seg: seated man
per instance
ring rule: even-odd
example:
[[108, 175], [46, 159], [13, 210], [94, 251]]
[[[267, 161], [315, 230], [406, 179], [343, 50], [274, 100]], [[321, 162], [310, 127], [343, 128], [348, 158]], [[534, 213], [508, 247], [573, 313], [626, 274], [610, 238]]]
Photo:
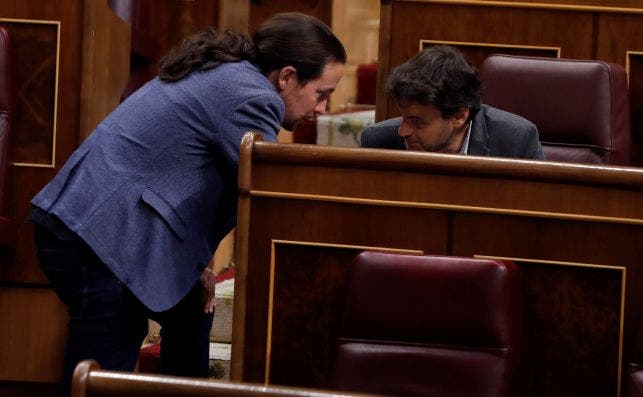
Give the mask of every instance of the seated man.
[[395, 100], [402, 116], [375, 124], [364, 130], [361, 137], [361, 147], [373, 148], [400, 149], [458, 154], [536, 159], [544, 159], [536, 126], [520, 116], [481, 104], [481, 83], [475, 68], [469, 64], [460, 52], [450, 46], [435, 46], [424, 50], [394, 70], [387, 80], [386, 90]]

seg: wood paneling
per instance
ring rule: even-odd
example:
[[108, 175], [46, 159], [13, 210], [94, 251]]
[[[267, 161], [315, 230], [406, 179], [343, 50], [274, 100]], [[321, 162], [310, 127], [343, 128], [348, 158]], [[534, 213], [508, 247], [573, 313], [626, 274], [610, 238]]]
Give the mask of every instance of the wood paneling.
[[120, 102], [122, 94], [129, 79], [130, 67], [130, 53], [131, 33], [129, 25], [110, 10], [107, 2], [95, 1], [85, 1], [84, 6], [82, 74], [80, 124], [80, 140], [84, 139]]
[[0, 337], [2, 354], [0, 354], [0, 376], [2, 380], [18, 381], [57, 382], [62, 372], [62, 359], [67, 331], [67, 318], [66, 309], [62, 303], [51, 290], [44, 288], [25, 288], [0, 285]]
[[[13, 42], [14, 52], [14, 69], [18, 83], [16, 109], [18, 116], [10, 159], [13, 162], [26, 162], [35, 164], [14, 165], [8, 170], [7, 215], [18, 222], [16, 245], [0, 256], [0, 352], [0, 381], [25, 381], [23, 390], [40, 390], [30, 386], [31, 382], [57, 382], [61, 372], [67, 318], [64, 308], [53, 292], [45, 286], [46, 280], [36, 261], [33, 244], [33, 227], [26, 222], [31, 198], [52, 178], [56, 171], [78, 144], [78, 131], [81, 76], [83, 3], [78, 1], [67, 1], [54, 3], [28, 0], [17, 2], [0, 2], [0, 14], [3, 18], [21, 20], [25, 22], [7, 24], [11, 32], [15, 31], [18, 40]], [[13, 383], [6, 387], [17, 393], [18, 385]], [[55, 115], [53, 103], [58, 103]], [[54, 142], [53, 133], [54, 127], [56, 132]], [[52, 153], [55, 147], [55, 162]]]
[[[40, 390], [32, 382], [58, 382], [61, 368], [67, 317], [63, 306], [49, 287], [34, 255], [33, 226], [26, 221], [32, 197], [50, 180], [95, 124], [117, 104], [123, 89], [123, 66], [129, 69], [129, 26], [115, 17], [108, 8], [105, 0], [66, 0], [53, 2], [37, 0], [0, 1], [0, 17], [11, 21], [6, 24], [13, 36], [14, 58], [18, 94], [16, 127], [10, 159], [14, 164], [7, 174], [7, 216], [18, 222], [16, 246], [0, 253], [0, 369], [0, 395], [6, 390], [18, 393], [21, 384], [25, 390]], [[155, 35], [155, 44], [145, 49], [156, 53], [166, 50], [183, 35], [205, 25], [214, 25], [218, 19], [218, 1], [205, 0], [189, 1], [164, 0], [145, 3], [148, 7], [141, 23]]]
[[42, 21], [13, 21], [0, 19], [1, 23], [8, 29], [12, 42], [13, 58], [20, 61], [21, 67], [13, 69], [13, 77], [16, 87], [16, 108], [10, 157], [14, 163], [27, 163], [53, 167], [54, 158], [53, 154], [55, 130], [55, 114], [58, 59], [58, 35], [60, 27], [58, 23], [53, 21], [49, 23]]
[[253, 32], [261, 23], [269, 18], [273, 15], [280, 12], [300, 12], [317, 18], [330, 26], [332, 14], [332, 0], [250, 0], [249, 32]]
[[[537, 7], [562, 8], [580, 9], [581, 8], [599, 8], [636, 9], [641, 9], [641, 3], [637, 0], [500, 0], [496, 1], [482, 0], [463, 0], [459, 3], [505, 3], [524, 7], [529, 6]], [[443, 3], [451, 1], [451, 0], [425, 0], [423, 1], [437, 3], [441, 2]]]
[[412, 250], [433, 254], [511, 258], [520, 266], [523, 293], [525, 368], [520, 395], [533, 396], [574, 394], [592, 396], [614, 396], [620, 393], [620, 379], [628, 359], [643, 305], [643, 260], [640, 243], [643, 239], [643, 170], [408, 152], [257, 143], [253, 146], [246, 143], [242, 152], [237, 253], [232, 374], [233, 379], [314, 387], [328, 387], [342, 299], [352, 255], [365, 247]]
[[[82, 44], [82, 26], [83, 4], [75, 0], [55, 4], [29, 0], [18, 2], [0, 2], [0, 14], [3, 18], [33, 21], [52, 21], [60, 24], [60, 54], [58, 66], [52, 56], [57, 52], [52, 25], [46, 24], [42, 26], [25, 22], [25, 29], [31, 29], [42, 38], [37, 40], [34, 45], [50, 47], [39, 49], [49, 55], [45, 58], [31, 53], [33, 46], [27, 44], [27, 51], [21, 50], [16, 51], [14, 70], [34, 70], [34, 75], [26, 76], [18, 88], [19, 96], [24, 99], [17, 101], [17, 113], [22, 115], [22, 122], [35, 129], [27, 131], [17, 125], [18, 136], [14, 136], [14, 146], [10, 160], [14, 162], [28, 160], [36, 163], [51, 159], [53, 118], [52, 103], [56, 97], [57, 103], [55, 153], [56, 167], [60, 166], [78, 145], [78, 127], [79, 111]], [[2, 279], [17, 282], [43, 282], [44, 278], [37, 265], [33, 250], [31, 227], [25, 222], [31, 197], [54, 175], [56, 169], [28, 166], [11, 166], [8, 175], [8, 216], [19, 222], [17, 245], [6, 262], [0, 265]], [[56, 94], [53, 73], [57, 69], [58, 78], [58, 97]], [[37, 59], [41, 69], [33, 69], [31, 63]], [[31, 98], [46, 98], [34, 102]], [[37, 138], [36, 145], [30, 140]]]
[[131, 71], [130, 80], [123, 94], [126, 97], [158, 74], [158, 60], [174, 46], [179, 43], [181, 39], [206, 27], [211, 26], [215, 27], [219, 19], [219, 0], [181, 0], [177, 1], [163, 0], [131, 0], [129, 4], [129, 22], [132, 28], [131, 55]]
[[643, 159], [643, 51], [638, 51], [629, 55], [628, 60], [628, 69], [630, 96], [631, 110], [633, 116], [631, 120], [633, 133], [632, 138], [633, 151], [632, 154], [634, 158]]
[[[627, 51], [643, 51], [643, 5], [638, 1], [595, 0], [501, 1], [460, 1], [454, 2], [429, 0], [423, 1], [394, 0], [382, 2], [382, 18], [380, 48], [381, 65], [380, 70], [377, 105], [377, 119], [380, 120], [398, 115], [395, 104], [387, 98], [383, 90], [383, 81], [393, 68], [416, 54], [419, 48], [418, 43], [421, 39], [454, 42], [467, 42], [467, 46], [459, 46], [475, 65], [479, 66], [483, 58], [493, 52], [516, 53], [513, 49], [493, 49], [494, 45], [550, 47], [561, 48], [560, 57], [575, 59], [597, 59], [625, 65]], [[640, 147], [643, 143], [639, 137], [643, 135], [643, 113], [634, 105], [632, 109], [632, 134], [633, 152], [632, 165], [643, 166], [643, 151]], [[640, 96], [636, 85], [630, 88], [634, 97]], [[525, 50], [521, 55], [534, 55]], [[475, 43], [481, 44], [476, 49]]]
[[473, 43], [450, 41], [428, 40], [422, 40], [419, 47], [422, 49], [435, 45], [447, 45], [458, 48], [462, 52], [467, 54], [467, 60], [478, 68], [486, 58], [492, 54], [502, 53], [508, 55], [525, 56], [555, 58], [560, 58], [560, 47], [533, 46], [504, 44]]

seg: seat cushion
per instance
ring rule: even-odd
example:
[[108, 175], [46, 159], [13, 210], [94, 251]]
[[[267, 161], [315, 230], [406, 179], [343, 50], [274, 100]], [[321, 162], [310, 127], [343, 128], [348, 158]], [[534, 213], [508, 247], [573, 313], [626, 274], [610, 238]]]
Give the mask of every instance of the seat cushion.
[[335, 379], [336, 385], [340, 389], [388, 395], [417, 396], [463, 397], [476, 396], [480, 397], [508, 395], [509, 375], [510, 362], [503, 358], [503, 352], [494, 349], [480, 350], [463, 347], [459, 349], [431, 346], [393, 345], [357, 342], [341, 343], [338, 353], [337, 375]]

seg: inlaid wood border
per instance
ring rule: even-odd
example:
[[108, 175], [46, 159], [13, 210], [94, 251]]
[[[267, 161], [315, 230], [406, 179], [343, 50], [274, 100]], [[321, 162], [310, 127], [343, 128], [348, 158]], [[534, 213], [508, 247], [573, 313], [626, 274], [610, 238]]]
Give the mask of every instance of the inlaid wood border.
[[426, 44], [459, 46], [464, 46], [488, 48], [504, 48], [517, 49], [534, 50], [551, 51], [556, 53], [556, 58], [560, 58], [561, 51], [561, 47], [540, 46], [497, 43], [471, 42], [448, 41], [438, 40], [420, 39], [419, 44], [419, 51], [421, 51], [425, 48]]
[[432, 209], [447, 210], [466, 212], [485, 213], [543, 218], [565, 219], [626, 224], [643, 225], [643, 219], [635, 218], [626, 218], [555, 212], [551, 212], [527, 210], [518, 210], [502, 208], [447, 204], [424, 202], [416, 202], [392, 200], [371, 199], [307, 194], [251, 190], [249, 195], [257, 197], [263, 197], [296, 199], [310, 201], [317, 201], [343, 203], [386, 206]]
[[626, 51], [626, 63], [625, 67], [627, 75], [628, 87], [629, 85], [630, 79], [631, 77], [630, 73], [631, 65], [631, 58], [634, 57], [642, 57], [643, 59], [643, 51]]
[[570, 11], [601, 12], [635, 14], [643, 14], [643, 8], [623, 7], [599, 6], [572, 4], [537, 3], [517, 2], [511, 2], [487, 0], [398, 0], [399, 2], [429, 3], [433, 4], [462, 5], [496, 7], [517, 8], [544, 9]]
[[56, 50], [55, 73], [54, 82], [55, 80], [54, 92], [53, 127], [52, 136], [51, 163], [12, 162], [12, 165], [18, 167], [43, 168], [55, 168], [56, 160], [57, 125], [58, 101], [59, 80], [60, 60], [60, 48], [61, 36], [60, 21], [42, 20], [20, 19], [0, 18], [0, 23], [30, 24], [39, 25], [52, 25], [56, 27]]
[[472, 257], [482, 259], [507, 260], [515, 262], [540, 264], [544, 265], [589, 268], [593, 268], [620, 271], [621, 273], [621, 293], [620, 300], [619, 323], [618, 357], [617, 376], [617, 396], [621, 396], [622, 357], [623, 353], [624, 314], [625, 310], [626, 282], [626, 273], [627, 268], [625, 266], [603, 265], [578, 262], [569, 262], [545, 260], [525, 258], [501, 257], [497, 256], [479, 255], [474, 255]]

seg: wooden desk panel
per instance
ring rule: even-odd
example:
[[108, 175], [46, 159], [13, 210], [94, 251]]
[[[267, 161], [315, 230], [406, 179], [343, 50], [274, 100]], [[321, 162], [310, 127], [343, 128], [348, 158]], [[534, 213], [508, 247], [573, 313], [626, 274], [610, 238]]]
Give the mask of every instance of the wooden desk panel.
[[328, 388], [334, 357], [334, 340], [337, 335], [346, 284], [354, 254], [366, 248], [407, 250], [418, 253], [514, 258], [522, 272], [525, 348], [524, 395], [620, 395], [620, 378], [643, 308], [643, 270], [643, 170], [404, 152], [255, 143], [247, 136], [242, 149], [234, 320], [232, 376], [236, 380]]

